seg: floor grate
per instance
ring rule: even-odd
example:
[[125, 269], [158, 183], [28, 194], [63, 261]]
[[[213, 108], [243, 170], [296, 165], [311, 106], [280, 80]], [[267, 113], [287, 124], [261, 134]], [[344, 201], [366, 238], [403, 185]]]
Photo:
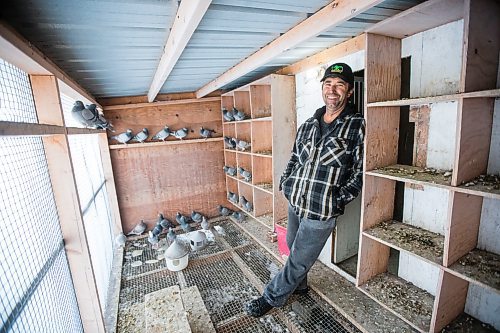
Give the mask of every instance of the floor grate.
[[161, 271], [141, 276], [127, 280], [123, 279], [122, 280], [120, 292], [120, 302], [119, 307], [123, 308], [135, 303], [144, 302], [144, 295], [153, 292], [176, 285], [178, 281], [176, 273], [170, 271], [166, 269], [161, 270]]
[[239, 246], [246, 245], [251, 243], [250, 239], [241, 233], [241, 229], [240, 229], [232, 224], [234, 223], [230, 221], [226, 221], [221, 223], [218, 225], [224, 229], [224, 233], [222, 236], [227, 242], [230, 246], [234, 248]]
[[259, 250], [257, 246], [252, 244], [247, 246], [237, 249], [235, 251], [255, 275], [260, 279], [263, 284], [267, 284], [276, 274], [282, 266], [277, 260]]
[[217, 327], [217, 332], [220, 333], [288, 333], [290, 332], [284, 323], [274, 314], [269, 314], [271, 315], [266, 315], [260, 318], [255, 318], [246, 316], [242, 316], [234, 320], [222, 324]]

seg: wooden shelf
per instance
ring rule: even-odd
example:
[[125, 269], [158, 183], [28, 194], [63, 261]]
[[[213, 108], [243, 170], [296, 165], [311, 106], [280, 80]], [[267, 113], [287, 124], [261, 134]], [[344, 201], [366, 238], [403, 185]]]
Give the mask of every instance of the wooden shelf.
[[240, 211], [245, 214], [252, 217], [254, 219], [267, 228], [271, 230], [273, 230], [273, 226], [269, 223], [269, 218], [271, 217], [272, 219], [272, 214], [267, 214], [257, 217], [252, 213], [250, 213], [244, 210], [239, 206], [228, 200], [227, 202], [233, 207], [236, 208], [236, 211]]
[[425, 332], [429, 332], [434, 303], [434, 296], [410, 283], [398, 277], [388, 273], [383, 273], [376, 276], [363, 285], [358, 287], [364, 292], [373, 299], [399, 317], [420, 331]]
[[500, 293], [500, 255], [478, 249], [474, 249], [451, 266], [445, 269], [449, 272], [472, 283], [478, 284], [489, 289], [491, 289], [497, 293]]
[[491, 325], [486, 324], [471, 316], [466, 314], [465, 312], [460, 315], [448, 325], [442, 329], [441, 333], [463, 332], [486, 333], [497, 333], [498, 331], [494, 329]]
[[268, 158], [272, 158], [272, 152], [266, 152], [258, 153], [254, 152], [253, 155], [255, 156]]
[[258, 184], [254, 184], [255, 187], [262, 191], [266, 192], [270, 194], [273, 194], [273, 184], [271, 183], [260, 183]]
[[500, 97], [500, 89], [493, 89], [491, 90], [479, 91], [473, 92], [452, 94], [446, 95], [434, 96], [397, 100], [378, 102], [368, 103], [367, 107], [386, 107], [399, 106], [418, 105], [434, 103], [442, 102], [455, 101], [460, 99], [473, 98], [493, 98]]
[[127, 144], [113, 144], [109, 145], [109, 149], [121, 149], [140, 148], [144, 148], [156, 146], [166, 146], [184, 144], [206, 143], [209, 142], [223, 141], [223, 137], [215, 137], [217, 138], [200, 139], [178, 140], [165, 141], [153, 142], [135, 143]]
[[268, 117], [254, 118], [252, 120], [253, 122], [257, 122], [272, 121], [272, 117], [270, 116], [266, 116]]
[[397, 221], [391, 220], [379, 224], [363, 232], [367, 236], [372, 238], [396, 249], [408, 252], [418, 256], [432, 264], [443, 265], [444, 236], [416, 227], [403, 223]]

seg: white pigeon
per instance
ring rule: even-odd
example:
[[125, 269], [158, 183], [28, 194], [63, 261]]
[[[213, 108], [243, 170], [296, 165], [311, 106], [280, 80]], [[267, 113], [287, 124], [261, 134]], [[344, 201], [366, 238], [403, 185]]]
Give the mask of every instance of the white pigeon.
[[143, 219], [126, 235], [141, 235], [146, 230], [147, 226]]
[[201, 226], [203, 230], [209, 230], [210, 228], [209, 222], [208, 221], [204, 215], [202, 218]]
[[111, 137], [112, 140], [115, 140], [121, 143], [125, 144], [132, 139], [133, 135], [132, 131], [131, 129], [127, 129], [127, 131]]
[[125, 244], [127, 240], [127, 239], [123, 232], [120, 232], [115, 238], [115, 244], [119, 247], [123, 247]]

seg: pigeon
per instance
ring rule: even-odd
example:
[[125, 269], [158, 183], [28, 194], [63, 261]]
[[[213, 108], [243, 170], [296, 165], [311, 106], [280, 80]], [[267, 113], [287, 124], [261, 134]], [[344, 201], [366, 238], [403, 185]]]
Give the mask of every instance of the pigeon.
[[96, 128], [98, 128], [106, 130], [106, 129], [112, 131], [110, 132], [115, 132], [113, 125], [108, 121], [100, 114], [99, 113], [98, 118], [95, 122]]
[[223, 108], [222, 113], [223, 113], [223, 117], [225, 121], [230, 122], [235, 120], [234, 116], [232, 112], [227, 110], [226, 108]]
[[233, 167], [229, 166], [225, 166], [224, 165], [223, 170], [227, 175], [235, 177], [237, 173], [237, 170]]
[[232, 216], [235, 218], [237, 222], [241, 222], [245, 221], [246, 217], [246, 215], [241, 212], [234, 212], [233, 211]]
[[71, 113], [74, 119], [81, 124], [86, 127], [95, 127], [94, 123], [97, 118], [95, 114], [90, 110], [84, 106], [83, 102], [79, 101], [75, 101]]
[[158, 222], [162, 227], [163, 229], [167, 229], [171, 227], [173, 227], [173, 223], [169, 220], [165, 218], [164, 217], [162, 213], [159, 213]]
[[232, 111], [234, 119], [237, 121], [245, 120], [246, 116], [242, 111], [240, 111], [233, 107]]
[[123, 247], [125, 244], [127, 239], [123, 232], [120, 232], [115, 238], [115, 244], [119, 247]]
[[177, 212], [176, 216], [176, 220], [184, 231], [186, 232], [190, 232], [191, 230], [191, 228], [188, 222], [188, 218], [180, 213], [181, 212]]
[[253, 210], [253, 206], [244, 196], [240, 196], [240, 198], [239, 202], [244, 208], [247, 212], [251, 212]]
[[143, 219], [126, 235], [141, 235], [146, 230], [147, 226]]
[[209, 222], [208, 221], [204, 215], [202, 218], [201, 226], [203, 230], [209, 230], [210, 228]]
[[130, 140], [142, 143], [146, 140], [147, 140], [148, 136], [149, 136], [149, 132], [147, 128], [143, 128], [141, 132], [138, 133]]
[[190, 131], [186, 128], [182, 128], [182, 129], [177, 130], [171, 134], [177, 138], [182, 140], [184, 138], [188, 135], [188, 131]]
[[211, 135], [216, 132], [215, 131], [210, 129], [207, 129], [203, 127], [201, 127], [200, 130], [200, 135], [204, 138], [206, 139], [213, 136]]
[[224, 216], [228, 216], [234, 212], [230, 209], [226, 207], [220, 205], [216, 208], [218, 208], [218, 211], [220, 215]]
[[236, 204], [238, 204], [238, 196], [237, 194], [230, 191], [229, 191], [227, 195], [228, 200]]
[[244, 181], [250, 182], [252, 178], [252, 174], [248, 171], [242, 168], [243, 167], [238, 167], [238, 171], [240, 175], [241, 176], [246, 180]]
[[156, 224], [152, 231], [152, 232], [154, 236], [158, 236], [162, 233], [163, 229], [163, 228], [160, 223]]
[[168, 126], [166, 125], [165, 124], [164, 128], [157, 133], [152, 137], [152, 140], [158, 140], [165, 141], [166, 138], [172, 134]]
[[197, 223], [201, 223], [202, 219], [204, 216], [198, 212], [197, 212], [193, 210], [191, 214], [191, 217], [192, 221], [196, 222]]
[[237, 144], [236, 140], [235, 139], [228, 136], [224, 136], [224, 142], [227, 148], [230, 149], [235, 149]]
[[121, 143], [125, 144], [132, 139], [133, 136], [132, 131], [131, 129], [127, 129], [127, 131], [111, 137], [112, 140], [115, 140]]
[[167, 235], [167, 240], [170, 242], [168, 243], [173, 243], [175, 240], [177, 236], [176, 235], [172, 228], [169, 228], [169, 231]]
[[249, 148], [250, 148], [250, 143], [247, 142], [243, 140], [238, 140], [237, 143], [236, 149], [238, 149], [242, 151], [244, 151]]
[[149, 231], [148, 242], [153, 245], [159, 244], [157, 243], [159, 242], [158, 235], [156, 235], [151, 231]]

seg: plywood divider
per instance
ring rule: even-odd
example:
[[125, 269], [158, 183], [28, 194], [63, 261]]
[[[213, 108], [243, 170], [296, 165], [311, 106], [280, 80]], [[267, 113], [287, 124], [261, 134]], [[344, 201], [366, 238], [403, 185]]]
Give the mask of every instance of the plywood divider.
[[272, 213], [273, 211], [273, 198], [272, 194], [267, 193], [256, 188], [254, 188], [254, 192], [253, 196], [254, 200], [254, 215], [257, 217], [266, 214]]
[[263, 157], [257, 156], [253, 156], [253, 169], [252, 173], [253, 177], [253, 183], [258, 184], [267, 183], [272, 184], [272, 158]]
[[237, 167], [237, 163], [236, 152], [234, 151], [226, 151], [224, 155], [225, 155], [225, 163], [224, 165], [233, 167]]
[[360, 249], [358, 253], [357, 276], [356, 284], [358, 287], [363, 285], [369, 280], [379, 274], [386, 272], [388, 265], [390, 252], [390, 248], [383, 244], [361, 234], [360, 239]]
[[399, 120], [400, 116], [399, 107], [381, 107], [371, 108], [366, 109], [365, 117], [366, 121], [365, 144], [364, 167], [366, 171], [370, 171], [376, 168], [397, 164], [398, 141], [399, 135]]
[[441, 269], [438, 282], [436, 295], [431, 323], [430, 332], [441, 332], [441, 330], [464, 311], [467, 295], [469, 283], [467, 281], [453, 275]]
[[392, 180], [384, 178], [364, 174], [364, 188], [362, 194], [362, 201], [361, 214], [362, 220], [361, 227], [361, 231], [366, 230], [381, 222], [391, 220], [393, 216], [395, 188], [396, 182]]
[[[247, 142], [251, 144], [252, 140], [251, 131], [251, 123], [247, 122], [237, 122], [235, 123], [236, 129], [236, 137], [238, 140], [242, 140]], [[250, 152], [250, 148], [245, 151]]]
[[248, 90], [246, 91], [234, 91], [234, 107], [239, 111], [244, 112], [249, 118], [251, 115], [250, 98], [250, 94]]
[[271, 85], [250, 85], [250, 91], [251, 113], [251, 118], [256, 119], [254, 118], [259, 118], [271, 116]]
[[37, 111], [38, 121], [40, 124], [44, 124], [64, 126], [65, 124], [60, 99], [59, 89], [56, 77], [51, 75], [29, 75], [30, 78], [35, 104]]
[[237, 194], [239, 193], [238, 186], [238, 181], [234, 178], [229, 177], [231, 176], [226, 176], [226, 194], [227, 196], [227, 192], [232, 192]]
[[223, 125], [224, 136], [228, 136], [234, 138], [236, 137], [236, 126], [235, 122], [224, 122]]
[[458, 186], [482, 174], [486, 173], [487, 169], [492, 129], [494, 104], [494, 99], [490, 98], [478, 98], [476, 99], [463, 99], [459, 101], [458, 111], [457, 132], [455, 159], [451, 186]]
[[224, 109], [230, 110], [233, 108], [234, 104], [234, 100], [233, 96], [225, 95], [223, 96], [221, 96], [221, 108], [226, 108]]
[[238, 184], [239, 197], [244, 196], [246, 200], [252, 203], [255, 209], [255, 206], [253, 194], [253, 188], [249, 185], [243, 182], [244, 181], [239, 181]]
[[454, 263], [460, 258], [476, 247], [477, 243], [482, 207], [483, 197], [452, 191], [450, 197], [448, 226], [445, 231], [445, 240], [443, 264], [446, 268]]
[[[240, 167], [246, 170], [247, 171], [252, 172], [252, 156], [248, 154], [237, 153], [237, 167]], [[237, 174], [237, 178], [243, 180], [245, 179], [241, 176], [240, 175], [239, 171]]]
[[257, 122], [252, 122], [251, 126], [252, 134], [252, 152], [256, 153], [265, 152], [272, 152], [272, 139], [271, 135], [269, 135], [272, 131], [272, 121], [259, 121]]

